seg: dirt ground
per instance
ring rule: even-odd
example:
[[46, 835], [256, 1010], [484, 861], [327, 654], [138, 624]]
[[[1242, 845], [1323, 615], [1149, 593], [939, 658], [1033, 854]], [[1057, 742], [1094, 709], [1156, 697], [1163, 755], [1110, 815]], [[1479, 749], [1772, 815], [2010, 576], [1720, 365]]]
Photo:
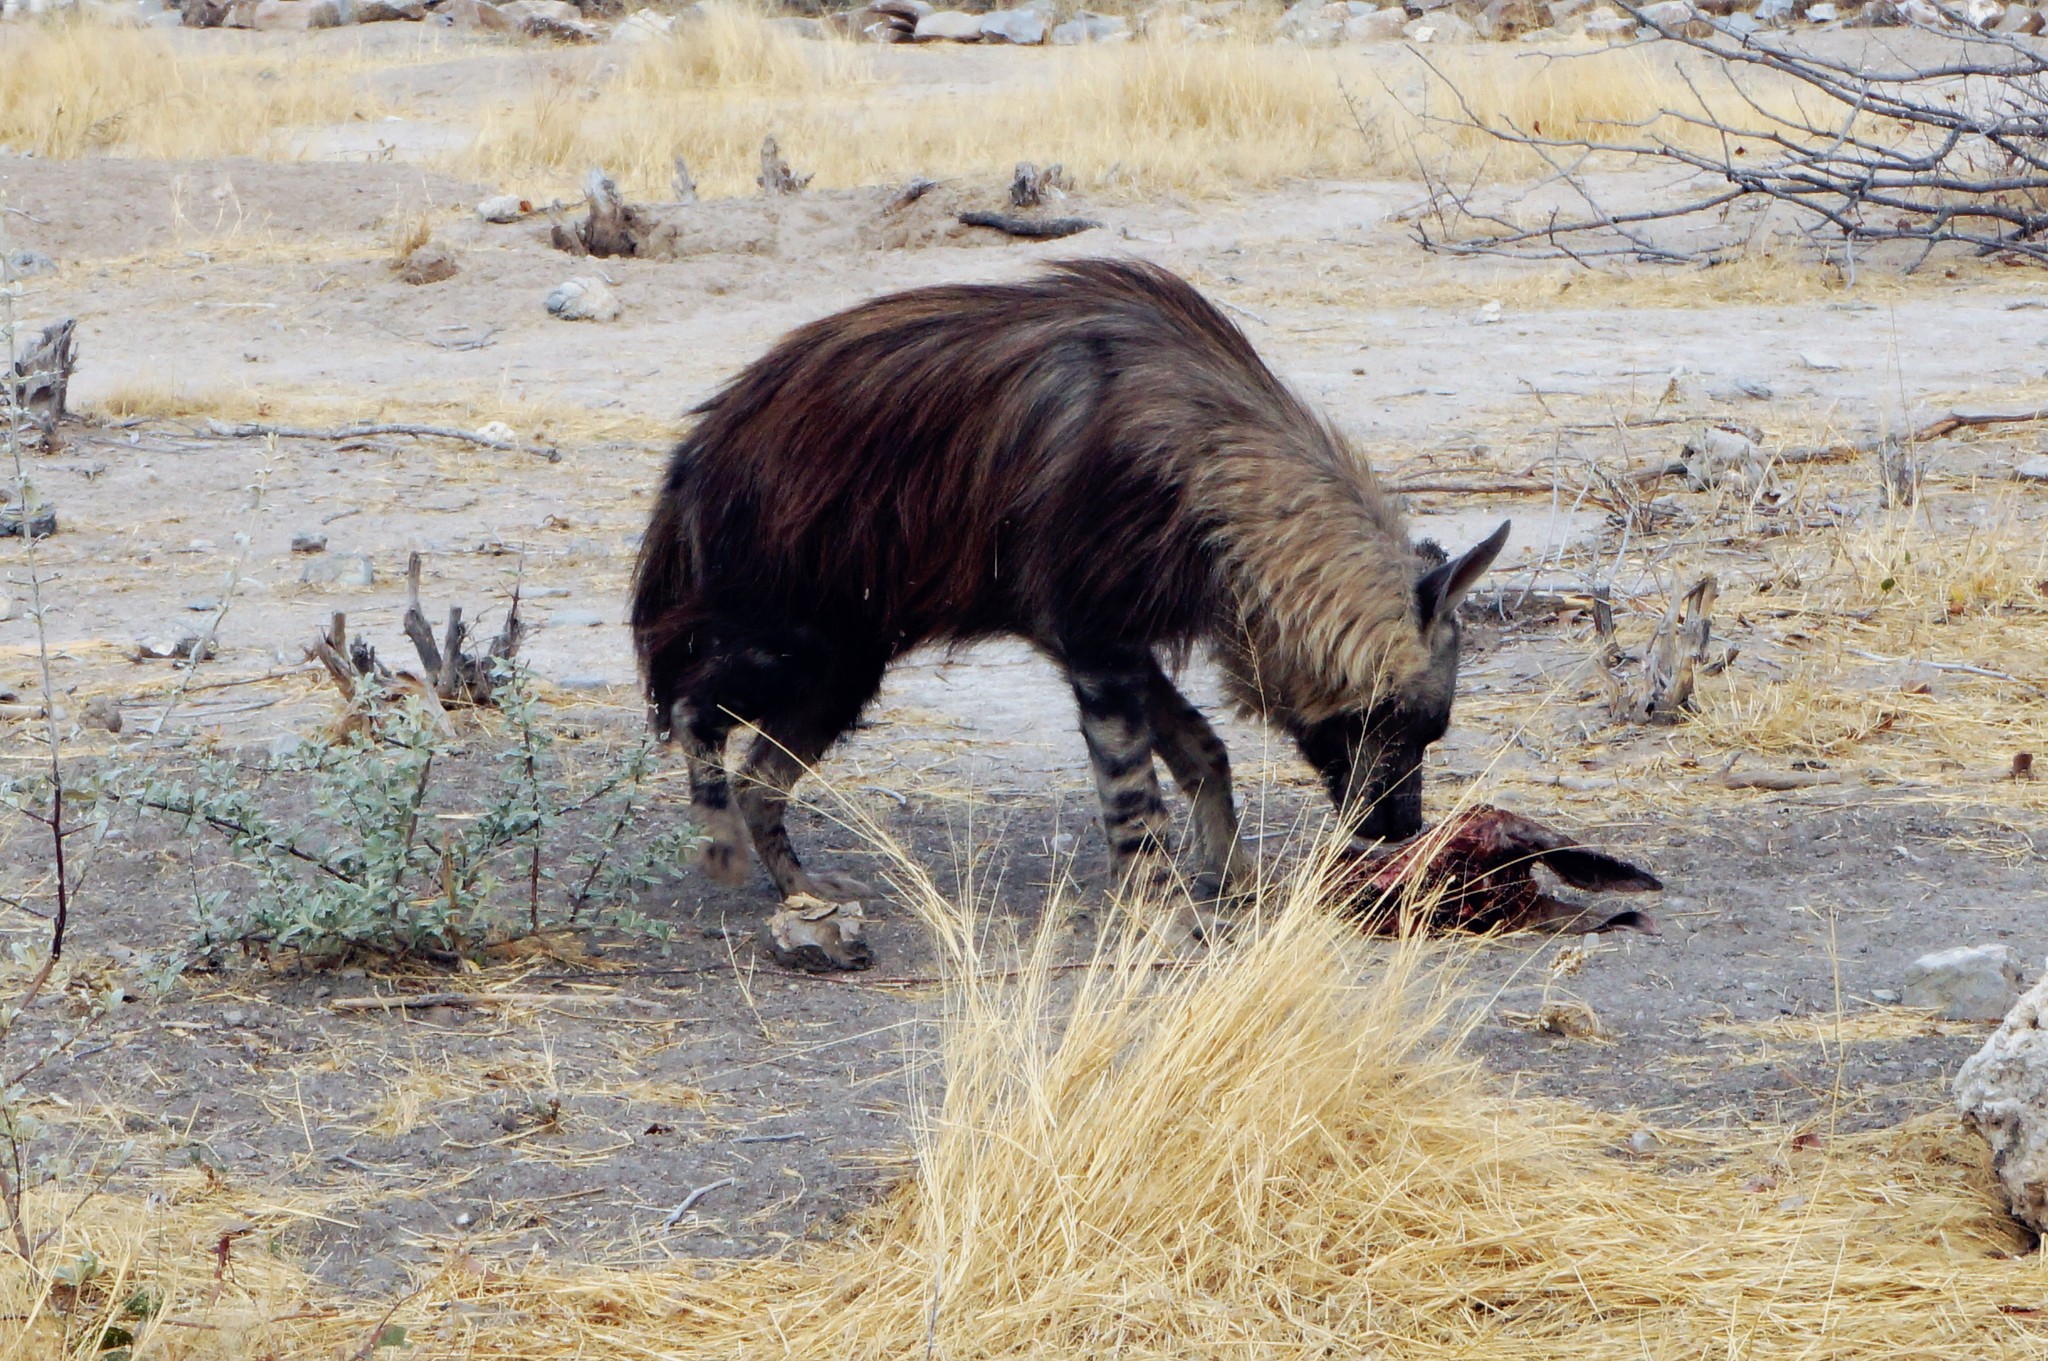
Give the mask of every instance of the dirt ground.
[[[0, 160], [9, 243], [53, 256], [59, 271], [27, 281], [24, 322], [79, 318], [78, 423], [30, 471], [62, 529], [42, 545], [55, 669], [71, 709], [110, 696], [126, 718], [120, 738], [80, 727], [68, 739], [76, 759], [181, 762], [205, 745], [259, 755], [328, 721], [335, 704], [302, 647], [336, 610], [397, 657], [406, 555], [425, 555], [427, 602], [501, 610], [516, 580], [538, 629], [528, 647], [552, 725], [591, 744], [630, 740], [641, 722], [622, 614], [625, 581], [669, 431], [687, 407], [795, 322], [912, 283], [1017, 277], [1043, 259], [1102, 252], [1160, 260], [1223, 300], [1275, 367], [1333, 413], [1390, 476], [1556, 480], [1557, 493], [1418, 494], [1417, 528], [1455, 550], [1511, 517], [1515, 542], [1475, 608], [1460, 724], [1432, 758], [1432, 807], [1471, 791], [1563, 826], [1662, 875], [1661, 935], [1488, 942], [1468, 962], [1477, 1052], [1503, 1081], [1640, 1113], [1653, 1126], [1884, 1125], [1943, 1103], [1947, 1076], [1985, 1032], [1890, 1007], [1906, 964], [1929, 949], [2005, 941], [2037, 977], [2048, 948], [2038, 795], [1996, 780], [2010, 749], [1955, 759], [1900, 724], [1826, 756], [1721, 736], [1617, 731], [1587, 685], [1585, 621], [1554, 603], [1606, 563], [1644, 629], [1686, 561], [1756, 587], [1881, 514], [1868, 461], [1816, 465], [1794, 511], [1766, 525], [1671, 482], [1669, 526], [1634, 534], [1565, 467], [1655, 464], [1705, 421], [1751, 422], [1782, 446], [1915, 423], [1955, 402], [2024, 405], [2042, 384], [2048, 289], [2032, 271], [1974, 267], [1844, 291], [1792, 270], [1737, 289], [1564, 287], [1553, 268], [1422, 254], [1398, 216], [1419, 197], [1415, 184], [1306, 184], [1224, 202], [1088, 202], [1103, 230], [1041, 247], [944, 228], [899, 239], [875, 230], [872, 194], [701, 205], [702, 253], [671, 262], [566, 260], [537, 221], [489, 227], [462, 210], [504, 186], [467, 184], [422, 164], [345, 158], [288, 163]], [[311, 1212], [297, 1243], [336, 1285], [379, 1292], [454, 1247], [610, 1261], [782, 1252], [901, 1175], [942, 1006], [934, 948], [907, 911], [880, 904], [873, 975], [825, 979], [783, 975], [752, 952], [766, 881], [729, 891], [679, 873], [637, 904], [678, 929], [671, 944], [605, 931], [564, 955], [493, 961], [456, 985], [555, 995], [548, 1003], [383, 1014], [333, 1011], [335, 998], [447, 986], [431, 974], [359, 968], [309, 975], [237, 960], [154, 993], [141, 976], [185, 939], [187, 901], [224, 852], [124, 822], [93, 854], [73, 929], [74, 968], [121, 980], [136, 999], [40, 1082], [80, 1149], [132, 1138], [123, 1184], [201, 1172], [250, 1205], [288, 1188]], [[949, 890], [978, 903], [998, 939], [1056, 915], [1077, 956], [1100, 929], [1103, 852], [1069, 700], [1050, 668], [1015, 646], [913, 659], [820, 774]], [[2024, 426], [1936, 445], [1921, 510], [1930, 528], [2040, 523], [2048, 498], [2008, 475], [2038, 437]], [[270, 441], [214, 434], [208, 413], [318, 423], [420, 411], [507, 422], [560, 459], [400, 437]], [[1314, 836], [1320, 801], [1272, 734], [1229, 720], [1254, 844], [1280, 862]], [[2038, 656], [1938, 653], [1925, 657], [2007, 673], [2009, 685], [1937, 667], [1925, 693], [2004, 707], [2015, 732], [2039, 730]], [[1740, 673], [1796, 688], [1806, 643], [1797, 611], [1725, 617]], [[430, 204], [461, 269], [451, 281], [413, 288], [393, 278], [386, 241], [394, 212]], [[558, 323], [540, 305], [553, 284], [602, 270], [625, 313], [608, 326]], [[793, 819], [800, 847], [823, 864], [875, 874], [877, 851], [813, 807]], [[127, 657], [136, 641], [190, 632], [225, 604], [218, 655], [192, 674]], [[1816, 760], [1844, 778], [1782, 793], [1726, 790], [1710, 778], [1722, 757], [1769, 768]], [[523, 60], [482, 48], [407, 77], [452, 98]], [[18, 608], [0, 622], [0, 687], [32, 697], [34, 633]], [[1605, 1035], [1557, 1039], [1516, 1020], [1558, 997], [1586, 1002]], [[1918, 694], [1914, 657], [1835, 655], [1874, 692]], [[39, 883], [44, 847], [19, 826], [2, 849], [10, 883]], [[0, 747], [16, 768], [38, 758], [31, 725], [0, 718]], [[368, 586], [316, 579], [345, 554], [370, 560]], [[12, 594], [23, 594], [22, 547], [0, 541]], [[43, 923], [10, 911], [0, 931], [32, 942]], [[1217, 687], [1199, 666], [1191, 690], [1213, 713]], [[325, 534], [325, 554], [293, 554], [299, 533]]]

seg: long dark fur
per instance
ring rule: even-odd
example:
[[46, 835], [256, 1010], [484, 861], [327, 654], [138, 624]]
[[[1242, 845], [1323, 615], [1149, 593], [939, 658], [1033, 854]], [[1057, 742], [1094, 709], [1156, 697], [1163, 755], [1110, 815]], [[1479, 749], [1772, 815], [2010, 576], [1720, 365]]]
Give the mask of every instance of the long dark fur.
[[1151, 848], [1160, 821], [1150, 759], [1155, 749], [1182, 784], [1219, 781], [1228, 811], [1228, 765], [1206, 724], [1167, 684], [1156, 659], [1214, 643], [1243, 702], [1289, 728], [1344, 801], [1386, 794], [1404, 773], [1364, 776], [1395, 710], [1449, 709], [1438, 628], [1485, 561], [1449, 563], [1431, 596], [1395, 505], [1379, 494], [1364, 463], [1266, 367], [1241, 332], [1185, 282], [1150, 264], [1090, 259], [1063, 264], [1024, 284], [932, 287], [885, 297], [799, 328], [707, 402], [672, 458], [640, 554], [631, 616], [655, 723], [686, 738], [696, 799], [717, 841], [733, 839], [720, 753], [733, 718], [759, 726], [780, 757], [758, 744], [747, 778], [768, 787], [767, 808], [741, 807], [765, 863], [784, 891], [812, 891], [780, 831], [780, 794], [867, 705], [891, 660], [922, 645], [1013, 633], [1033, 641], [1072, 676], [1119, 858]]

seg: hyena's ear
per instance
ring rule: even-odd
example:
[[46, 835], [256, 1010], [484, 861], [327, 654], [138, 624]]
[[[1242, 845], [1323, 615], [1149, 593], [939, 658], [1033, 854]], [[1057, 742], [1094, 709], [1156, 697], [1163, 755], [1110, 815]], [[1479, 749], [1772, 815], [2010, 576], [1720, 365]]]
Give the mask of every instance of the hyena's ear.
[[1418, 580], [1417, 593], [1422, 623], [1425, 628], [1434, 620], [1448, 616], [1490, 566], [1507, 543], [1511, 521], [1504, 521], [1493, 534], [1458, 557], [1430, 570]]

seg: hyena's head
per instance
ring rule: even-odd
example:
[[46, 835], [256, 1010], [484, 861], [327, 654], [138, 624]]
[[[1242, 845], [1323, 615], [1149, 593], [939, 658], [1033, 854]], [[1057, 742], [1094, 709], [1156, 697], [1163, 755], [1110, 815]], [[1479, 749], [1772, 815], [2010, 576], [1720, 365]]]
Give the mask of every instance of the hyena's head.
[[1304, 757], [1322, 776], [1334, 802], [1357, 836], [1395, 840], [1411, 837], [1422, 829], [1422, 760], [1425, 749], [1444, 735], [1449, 724], [1459, 668], [1461, 633], [1456, 608], [1506, 544], [1510, 525], [1505, 521], [1492, 535], [1460, 556], [1424, 570], [1415, 581], [1415, 613], [1422, 647], [1409, 654], [1416, 660], [1383, 677], [1367, 707], [1297, 727], [1294, 736]]

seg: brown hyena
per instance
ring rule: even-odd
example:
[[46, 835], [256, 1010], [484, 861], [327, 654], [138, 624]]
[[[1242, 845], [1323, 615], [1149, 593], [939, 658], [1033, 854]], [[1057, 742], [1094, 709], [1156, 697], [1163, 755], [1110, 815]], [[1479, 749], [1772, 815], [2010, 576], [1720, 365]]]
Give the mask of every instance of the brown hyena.
[[[929, 287], [878, 299], [797, 329], [703, 405], [669, 465], [639, 557], [631, 616], [655, 726], [684, 747], [711, 874], [729, 882], [745, 874], [744, 830], [782, 895], [860, 896], [850, 882], [806, 872], [791, 848], [783, 817], [791, 786], [863, 712], [893, 660], [921, 646], [1011, 633], [1029, 640], [1065, 671], [1076, 696], [1116, 872], [1161, 872], [1165, 820], [1154, 756], [1192, 800], [1199, 897], [1238, 889], [1244, 877], [1226, 748], [1170, 680], [1166, 663], [1205, 645], [1218, 657], [1238, 702], [1289, 732], [1357, 834], [1402, 839], [1421, 828], [1421, 754], [1447, 730], [1461, 645], [1454, 607], [1505, 543], [1507, 524], [1460, 557], [1430, 568], [1409, 543], [1399, 509], [1339, 435], [1274, 376], [1238, 329], [1190, 286], [1158, 266], [1093, 259], [1062, 264], [1028, 283]], [[758, 730], [732, 793], [723, 750], [736, 724]]]

